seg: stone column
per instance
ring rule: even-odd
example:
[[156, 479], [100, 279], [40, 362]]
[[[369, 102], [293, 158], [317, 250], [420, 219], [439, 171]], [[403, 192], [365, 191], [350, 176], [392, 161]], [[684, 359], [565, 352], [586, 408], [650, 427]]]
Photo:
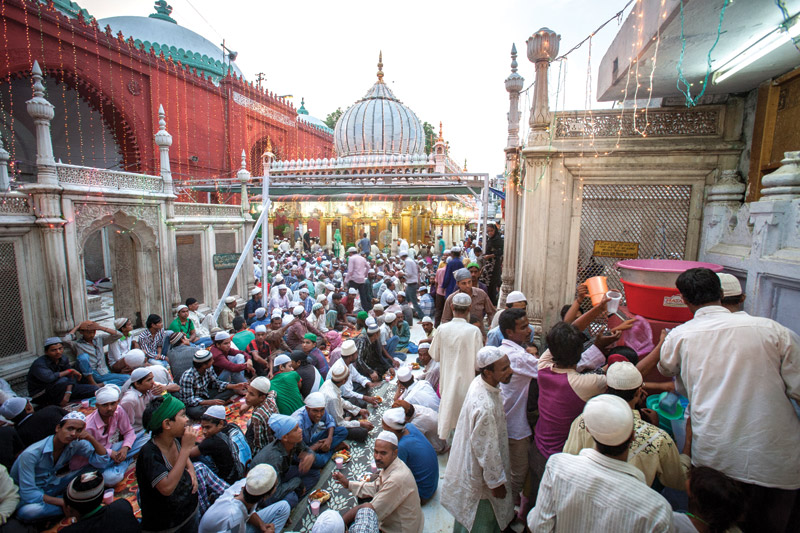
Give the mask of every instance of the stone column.
[[6, 192], [10, 190], [10, 181], [8, 173], [8, 162], [10, 158], [9, 153], [5, 150], [2, 142], [2, 138], [0, 136], [0, 192]]
[[[43, 74], [38, 62], [34, 62], [32, 69], [33, 84], [33, 98], [26, 102], [27, 113], [34, 119], [37, 147], [37, 183], [24, 186], [24, 191], [31, 194], [35, 209], [37, 225], [42, 235], [43, 257], [50, 316], [43, 321], [47, 326], [43, 336], [50, 336], [50, 327], [58, 335], [64, 335], [73, 327], [74, 317], [72, 305], [72, 297], [66, 269], [67, 261], [64, 236], [64, 228], [66, 221], [63, 217], [61, 201], [61, 188], [58, 181], [50, 131], [50, 122], [55, 117], [54, 106], [44, 98]], [[84, 291], [84, 286], [75, 287], [75, 291]]]
[[172, 137], [166, 129], [166, 123], [163, 105], [159, 105], [158, 116], [158, 130], [154, 136], [154, 140], [159, 150], [160, 174], [163, 181], [163, 193], [167, 196], [164, 203], [165, 216], [164, 242], [161, 248], [162, 258], [161, 262], [163, 286], [163, 300], [166, 307], [163, 313], [165, 317], [172, 317], [177, 306], [181, 304], [177, 263], [176, 239], [174, 222], [175, 214], [175, 198], [169, 156], [169, 150], [172, 143]]
[[568, 281], [573, 278], [565, 267], [568, 263], [570, 243], [571, 191], [566, 182], [568, 177], [553, 173], [551, 161], [554, 153], [550, 140], [550, 130], [552, 115], [549, 109], [547, 80], [550, 62], [557, 57], [560, 36], [546, 28], [542, 28], [527, 40], [527, 56], [536, 67], [535, 90], [530, 119], [531, 130], [528, 139], [528, 147], [524, 151], [526, 177], [524, 183], [525, 191], [516, 217], [520, 218], [520, 234], [517, 238], [518, 248], [515, 267], [519, 289], [526, 294], [529, 304], [527, 309], [529, 319], [538, 333], [549, 327], [559, 319], [558, 313], [567, 293]]
[[782, 243], [786, 237], [785, 232], [798, 225], [791, 218], [792, 211], [800, 211], [797, 206], [800, 195], [800, 151], [786, 152], [780, 168], [762, 178], [761, 197], [759, 201], [750, 203], [750, 222], [753, 226], [753, 237], [751, 255], [754, 259], [772, 255], [781, 248]]
[[517, 51], [514, 43], [511, 52], [511, 73], [505, 81], [505, 88], [509, 94], [508, 131], [507, 146], [505, 150], [506, 156], [506, 202], [503, 268], [501, 277], [502, 285], [497, 308], [503, 308], [508, 294], [515, 289], [516, 271], [518, 206], [519, 200], [516, 184], [519, 176], [519, 124], [520, 120], [519, 101], [519, 96], [524, 84], [524, 78], [517, 73]]
[[714, 185], [706, 186], [706, 203], [704, 207], [702, 229], [703, 233], [702, 240], [704, 249], [708, 250], [719, 242], [724, 235], [726, 226], [731, 217], [736, 216], [736, 212], [743, 202], [746, 186], [740, 179], [737, 170], [724, 170]]
[[[243, 223], [241, 234], [241, 249], [247, 245], [246, 241], [255, 223], [249, 213], [250, 208], [250, 204], [248, 196], [248, 183], [251, 177], [251, 173], [247, 169], [246, 151], [242, 149], [241, 158], [241, 164], [240, 169], [237, 173], [237, 178], [240, 183], [240, 188], [241, 204]], [[248, 295], [254, 286], [255, 274], [254, 276], [254, 269], [253, 250], [251, 246], [249, 250], [247, 259], [240, 270], [240, 285]]]

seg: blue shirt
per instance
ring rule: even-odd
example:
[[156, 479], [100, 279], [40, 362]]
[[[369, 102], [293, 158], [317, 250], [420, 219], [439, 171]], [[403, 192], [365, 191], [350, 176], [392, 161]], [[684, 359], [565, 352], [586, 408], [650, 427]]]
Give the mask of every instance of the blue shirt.
[[424, 500], [431, 498], [438, 488], [439, 468], [437, 455], [433, 447], [427, 439], [413, 424], [409, 423], [405, 425], [409, 433], [402, 436], [398, 443], [398, 456], [408, 467], [414, 476], [417, 485], [420, 498]]
[[317, 424], [313, 424], [310, 419], [306, 408], [302, 407], [294, 412], [292, 416], [298, 423], [302, 431], [304, 444], [309, 446], [315, 442], [313, 439], [320, 432], [326, 432], [331, 428], [336, 428], [336, 423], [332, 416], [326, 411], [321, 420]]
[[69, 478], [57, 474], [63, 470], [69, 473], [69, 462], [75, 456], [82, 456], [87, 458], [92, 466], [102, 469], [108, 465], [109, 459], [108, 455], [98, 455], [91, 443], [85, 440], [74, 440], [66, 446], [56, 461], [53, 460], [53, 444], [54, 436], [52, 435], [33, 444], [24, 450], [15, 461], [11, 469], [11, 475], [19, 487], [20, 497], [22, 504], [42, 503], [44, 494], [54, 496], [66, 489], [66, 482]]
[[447, 264], [443, 280], [443, 284], [445, 288], [445, 297], [447, 297], [455, 291], [457, 290], [457, 283], [454, 277], [454, 272], [465, 267], [460, 257], [449, 260]]

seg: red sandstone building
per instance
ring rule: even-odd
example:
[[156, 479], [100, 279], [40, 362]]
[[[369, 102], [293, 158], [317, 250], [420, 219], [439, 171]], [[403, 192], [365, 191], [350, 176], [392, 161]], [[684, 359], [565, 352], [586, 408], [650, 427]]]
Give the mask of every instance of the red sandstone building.
[[114, 17], [99, 21], [71, 1], [3, 0], [0, 12], [0, 81], [0, 132], [11, 159], [12, 180], [29, 181], [33, 179], [35, 159], [34, 125], [24, 106], [31, 95], [30, 69], [36, 59], [46, 74], [47, 99], [56, 107], [51, 127], [56, 160], [76, 165], [158, 175], [158, 151], [152, 140], [157, 128], [156, 118], [159, 105], [163, 104], [173, 139], [170, 160], [177, 193], [183, 201], [239, 202], [229, 194], [197, 193], [180, 184], [197, 179], [220, 181], [233, 178], [241, 165], [241, 150], [246, 152], [249, 166], [257, 176], [268, 139], [278, 159], [321, 158], [333, 156], [332, 130], [281, 98], [243, 79], [232, 54], [175, 22], [165, 1], [156, 2], [155, 13], [147, 17]]

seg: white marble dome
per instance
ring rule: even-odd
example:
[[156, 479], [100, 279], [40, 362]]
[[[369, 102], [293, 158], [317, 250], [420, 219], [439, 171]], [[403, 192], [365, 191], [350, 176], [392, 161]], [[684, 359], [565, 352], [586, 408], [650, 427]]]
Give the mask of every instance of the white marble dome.
[[382, 63], [379, 63], [378, 80], [365, 96], [346, 110], [337, 122], [334, 134], [335, 151], [339, 157], [369, 154], [423, 154], [425, 149], [425, 140], [423, 127], [415, 113], [399, 101], [383, 81]]

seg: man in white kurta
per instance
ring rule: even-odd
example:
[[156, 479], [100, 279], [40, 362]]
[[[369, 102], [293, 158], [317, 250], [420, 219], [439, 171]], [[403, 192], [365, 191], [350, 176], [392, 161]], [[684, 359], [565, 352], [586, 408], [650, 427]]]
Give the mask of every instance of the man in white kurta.
[[395, 400], [403, 400], [411, 404], [422, 405], [438, 412], [440, 403], [440, 399], [433, 388], [430, 383], [424, 380], [415, 380], [409, 367], [403, 366], [397, 370], [398, 388], [396, 393]]
[[484, 370], [471, 381], [458, 421], [442, 486], [446, 489], [441, 492], [441, 505], [455, 517], [456, 523], [454, 531], [487, 531], [499, 526], [500, 530], [505, 529], [513, 519], [514, 507], [511, 492], [508, 488], [510, 481], [510, 463], [506, 422], [499, 385], [510, 381], [512, 372], [508, 358], [495, 347], [485, 347], [478, 353], [478, 363]]
[[439, 409], [439, 437], [446, 440], [456, 426], [464, 399], [477, 370], [476, 363], [477, 352], [483, 347], [483, 336], [477, 327], [468, 323], [471, 300], [468, 294], [459, 293], [452, 301], [454, 319], [441, 326], [432, 342], [429, 353], [433, 360], [440, 363], [439, 391], [441, 398]]

